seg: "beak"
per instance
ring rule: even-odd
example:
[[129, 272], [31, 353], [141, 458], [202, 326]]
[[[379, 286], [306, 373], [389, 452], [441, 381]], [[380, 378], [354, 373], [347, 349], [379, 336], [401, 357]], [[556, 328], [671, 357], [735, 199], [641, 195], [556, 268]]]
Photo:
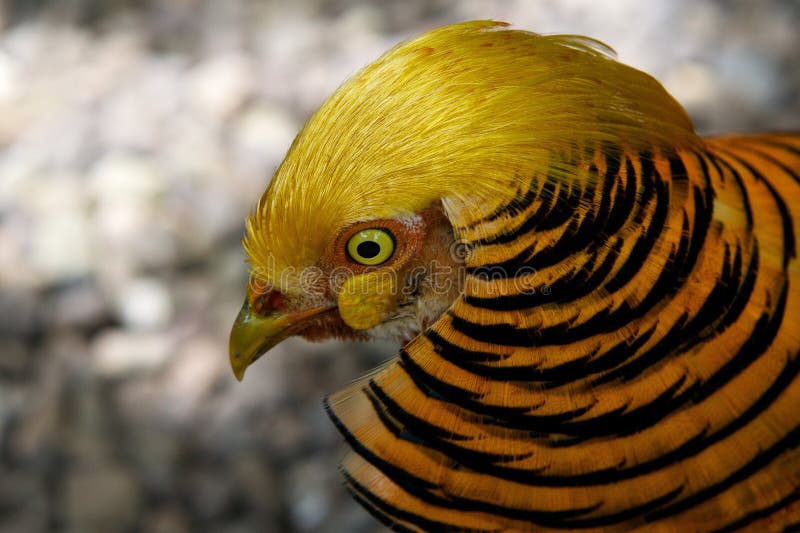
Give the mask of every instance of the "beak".
[[237, 380], [241, 381], [247, 368], [270, 349], [299, 330], [298, 326], [303, 324], [306, 320], [331, 308], [325, 307], [315, 308], [303, 311], [288, 313], [278, 310], [273, 310], [263, 316], [255, 313], [251, 308], [246, 298], [244, 303], [232, 327], [229, 344], [229, 353], [231, 368]]

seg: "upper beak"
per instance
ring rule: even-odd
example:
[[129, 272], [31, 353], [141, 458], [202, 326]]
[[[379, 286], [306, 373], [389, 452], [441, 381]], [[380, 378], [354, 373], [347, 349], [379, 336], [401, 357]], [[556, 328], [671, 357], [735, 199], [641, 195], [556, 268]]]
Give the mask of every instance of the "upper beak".
[[237, 380], [241, 381], [247, 368], [271, 348], [298, 331], [298, 326], [308, 319], [330, 309], [326, 307], [322, 307], [291, 313], [273, 309], [267, 315], [258, 315], [251, 308], [246, 298], [244, 303], [232, 327], [229, 344], [229, 356], [232, 369]]

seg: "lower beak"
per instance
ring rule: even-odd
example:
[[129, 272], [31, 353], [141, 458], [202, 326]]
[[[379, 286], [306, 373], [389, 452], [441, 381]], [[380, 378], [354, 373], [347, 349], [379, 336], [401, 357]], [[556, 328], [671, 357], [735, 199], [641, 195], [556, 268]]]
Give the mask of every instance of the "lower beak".
[[231, 367], [236, 378], [241, 381], [247, 368], [269, 350], [282, 341], [296, 333], [307, 320], [331, 308], [323, 307], [290, 313], [274, 310], [263, 316], [254, 313], [246, 298], [244, 303], [232, 327], [229, 344], [229, 354]]

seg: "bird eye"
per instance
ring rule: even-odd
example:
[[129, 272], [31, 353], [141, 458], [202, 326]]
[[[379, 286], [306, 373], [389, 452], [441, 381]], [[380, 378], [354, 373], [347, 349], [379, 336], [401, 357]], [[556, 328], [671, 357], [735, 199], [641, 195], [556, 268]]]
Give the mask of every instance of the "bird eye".
[[394, 237], [388, 230], [379, 228], [362, 230], [354, 234], [348, 241], [346, 247], [347, 252], [350, 258], [357, 263], [369, 266], [379, 265], [387, 261], [393, 254], [395, 247]]

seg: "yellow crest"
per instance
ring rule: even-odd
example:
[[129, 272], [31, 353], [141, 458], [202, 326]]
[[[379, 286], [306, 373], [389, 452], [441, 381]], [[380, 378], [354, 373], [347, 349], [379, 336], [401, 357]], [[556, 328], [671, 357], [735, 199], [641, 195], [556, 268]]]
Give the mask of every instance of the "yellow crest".
[[363, 220], [413, 214], [441, 198], [453, 222], [465, 223], [484, 208], [516, 193], [517, 183], [543, 171], [568, 180], [576, 169], [552, 159], [554, 155], [597, 143], [633, 146], [684, 145], [695, 141], [693, 127], [683, 108], [651, 76], [615, 61], [608, 46], [588, 38], [568, 35], [546, 36], [506, 28], [504, 22], [476, 21], [442, 27], [396, 47], [349, 79], [322, 105], [299, 134], [248, 222], [244, 244], [253, 267], [270, 277], [288, 267], [302, 268], [315, 263], [324, 247], [344, 225]]

